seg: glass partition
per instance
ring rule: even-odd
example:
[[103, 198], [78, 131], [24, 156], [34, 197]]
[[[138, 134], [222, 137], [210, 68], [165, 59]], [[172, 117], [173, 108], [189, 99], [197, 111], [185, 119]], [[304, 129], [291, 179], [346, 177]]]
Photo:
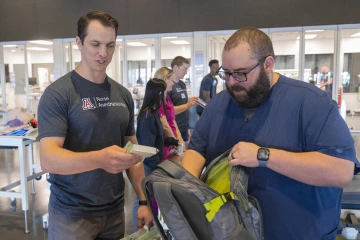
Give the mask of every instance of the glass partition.
[[41, 94], [45, 89], [48, 86], [54, 81], [54, 67], [53, 44], [53, 40], [38, 40], [36, 41], [28, 41], [26, 46], [27, 46], [28, 73], [29, 89], [29, 108], [28, 112], [34, 115], [34, 117], [37, 117], [37, 110], [39, 101]]
[[343, 88], [343, 93], [358, 93], [360, 85], [360, 29], [345, 29], [340, 32], [341, 37], [340, 42], [342, 51], [341, 54], [343, 58], [342, 66], [340, 66], [341, 77], [341, 81]]
[[128, 90], [132, 93], [132, 96], [135, 102], [135, 115], [141, 107], [142, 102], [145, 92], [145, 87], [148, 80], [152, 78], [156, 70], [155, 67], [155, 38], [146, 38], [144, 39], [127, 39], [125, 43], [126, 48], [127, 66], [127, 86]]
[[173, 59], [177, 56], [182, 56], [189, 60], [190, 64], [187, 73], [182, 80], [185, 82], [188, 96], [191, 96], [191, 85], [190, 87], [191, 81], [191, 66], [192, 68], [191, 58], [192, 38], [190, 37], [182, 36], [178, 36], [174, 35], [176, 36], [162, 37], [161, 40], [161, 64], [162, 68], [163, 66], [167, 67], [171, 69], [171, 63]]
[[275, 56], [275, 64], [274, 71], [291, 78], [300, 80], [299, 75], [299, 67], [300, 53], [299, 49], [300, 45], [300, 33], [295, 31], [291, 32], [275, 32], [271, 33], [271, 39], [272, 39]]
[[[5, 102], [3, 102], [3, 110], [6, 111], [12, 109], [16, 107], [22, 107], [25, 109], [27, 108], [26, 95], [26, 82], [28, 77], [27, 74], [27, 67], [25, 63], [25, 59], [26, 47], [25, 43], [20, 44], [3, 44], [3, 55], [5, 71], [5, 80], [4, 84], [5, 86], [4, 91], [1, 95], [5, 95]], [[30, 65], [29, 69], [32, 69]]]
[[343, 95], [342, 96], [342, 105], [347, 111], [346, 121], [350, 129], [360, 130], [360, 28], [356, 29], [342, 29], [340, 32], [340, 68], [339, 66], [340, 75], [339, 73], [340, 79], [339, 84], [340, 90], [342, 86]]
[[[223, 65], [222, 64], [222, 59], [221, 57], [222, 51], [226, 42], [232, 34], [224, 34], [222, 35], [212, 35], [208, 37], [208, 61], [212, 60], [213, 59], [217, 59], [219, 62], [219, 66]], [[216, 92], [218, 93], [223, 90], [226, 89], [225, 82], [224, 80], [219, 77], [217, 77], [218, 82]], [[206, 73], [210, 72], [209, 68], [208, 67]]]
[[304, 32], [305, 40], [304, 76], [304, 81], [312, 83], [316, 85], [326, 92], [331, 98], [335, 97], [332, 92], [333, 90], [333, 82], [337, 80], [333, 74], [334, 70], [334, 66], [335, 30], [324, 30], [320, 28], [319, 29], [307, 30]]

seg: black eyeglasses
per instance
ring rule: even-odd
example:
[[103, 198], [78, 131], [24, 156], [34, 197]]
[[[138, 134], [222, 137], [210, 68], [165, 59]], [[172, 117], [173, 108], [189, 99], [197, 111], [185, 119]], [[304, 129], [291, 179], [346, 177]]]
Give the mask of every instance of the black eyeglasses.
[[240, 71], [230, 72], [225, 71], [222, 69], [222, 65], [217, 71], [217, 74], [224, 80], [228, 81], [230, 78], [231, 75], [236, 81], [243, 82], [247, 81], [247, 74], [253, 70], [261, 64], [266, 58], [270, 56], [269, 54], [268, 56], [264, 57], [261, 59], [259, 61], [256, 65], [247, 71], [245, 72], [238, 72]]

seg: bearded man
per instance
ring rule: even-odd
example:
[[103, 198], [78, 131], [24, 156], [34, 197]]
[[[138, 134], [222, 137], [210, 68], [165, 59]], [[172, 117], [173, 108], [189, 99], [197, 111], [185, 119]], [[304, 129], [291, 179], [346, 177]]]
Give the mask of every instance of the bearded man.
[[264, 240], [291, 239], [335, 239], [340, 218], [341, 200], [343, 189], [351, 182], [354, 172], [354, 167], [359, 165], [355, 152], [354, 142], [346, 124], [339, 114], [337, 107], [325, 92], [314, 86], [305, 82], [288, 78], [273, 71], [275, 57], [271, 40], [264, 32], [253, 28], [243, 28], [234, 33], [225, 44], [222, 54], [222, 65], [217, 72], [226, 82], [227, 90], [216, 95], [205, 108], [195, 128], [188, 148], [182, 162], [183, 166], [198, 178], [202, 169], [218, 156], [230, 148], [229, 161], [230, 166], [241, 165], [249, 168], [248, 193], [259, 200], [263, 215]]

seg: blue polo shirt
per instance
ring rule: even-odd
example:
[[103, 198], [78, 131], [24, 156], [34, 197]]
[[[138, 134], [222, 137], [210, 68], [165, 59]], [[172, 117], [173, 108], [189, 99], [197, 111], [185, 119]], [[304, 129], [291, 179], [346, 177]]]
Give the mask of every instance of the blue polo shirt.
[[[227, 91], [223, 91], [215, 96], [208, 105], [196, 125], [188, 148], [201, 153], [206, 159], [206, 166], [216, 157], [240, 141], [251, 142], [263, 147], [281, 149], [292, 152], [308, 152], [315, 151], [354, 162], [358, 167], [353, 140], [346, 124], [339, 114], [338, 110], [326, 93], [313, 85], [281, 76], [278, 81], [272, 88], [266, 100], [260, 105], [251, 119], [245, 123], [243, 109], [233, 101]], [[315, 187], [297, 181], [266, 168], [249, 168], [249, 179], [248, 192], [259, 200], [263, 214], [265, 240], [316, 239], [335, 239], [337, 229], [340, 216], [342, 189], [333, 187]]]

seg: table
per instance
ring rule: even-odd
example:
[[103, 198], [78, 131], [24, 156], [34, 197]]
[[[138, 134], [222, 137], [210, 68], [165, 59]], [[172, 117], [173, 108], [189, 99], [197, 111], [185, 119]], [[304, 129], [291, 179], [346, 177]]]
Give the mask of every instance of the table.
[[[22, 210], [24, 211], [25, 227], [25, 233], [29, 233], [28, 227], [27, 216], [27, 211], [29, 208], [28, 192], [27, 185], [27, 181], [32, 180], [32, 194], [35, 194], [34, 183], [34, 178], [41, 176], [43, 174], [42, 172], [35, 174], [35, 169], [41, 167], [34, 164], [33, 153], [33, 142], [35, 142], [38, 135], [37, 129], [34, 129], [34, 131], [24, 136], [0, 136], [0, 146], [11, 147], [16, 147], [19, 152], [20, 174], [20, 181], [12, 183], [0, 189], [0, 197], [21, 198], [22, 202]], [[19, 192], [9, 192], [8, 190], [20, 185], [22, 190]], [[30, 175], [31, 176], [27, 177], [26, 162], [28, 158], [28, 164]], [[28, 151], [27, 158], [26, 157], [26, 146]]]

